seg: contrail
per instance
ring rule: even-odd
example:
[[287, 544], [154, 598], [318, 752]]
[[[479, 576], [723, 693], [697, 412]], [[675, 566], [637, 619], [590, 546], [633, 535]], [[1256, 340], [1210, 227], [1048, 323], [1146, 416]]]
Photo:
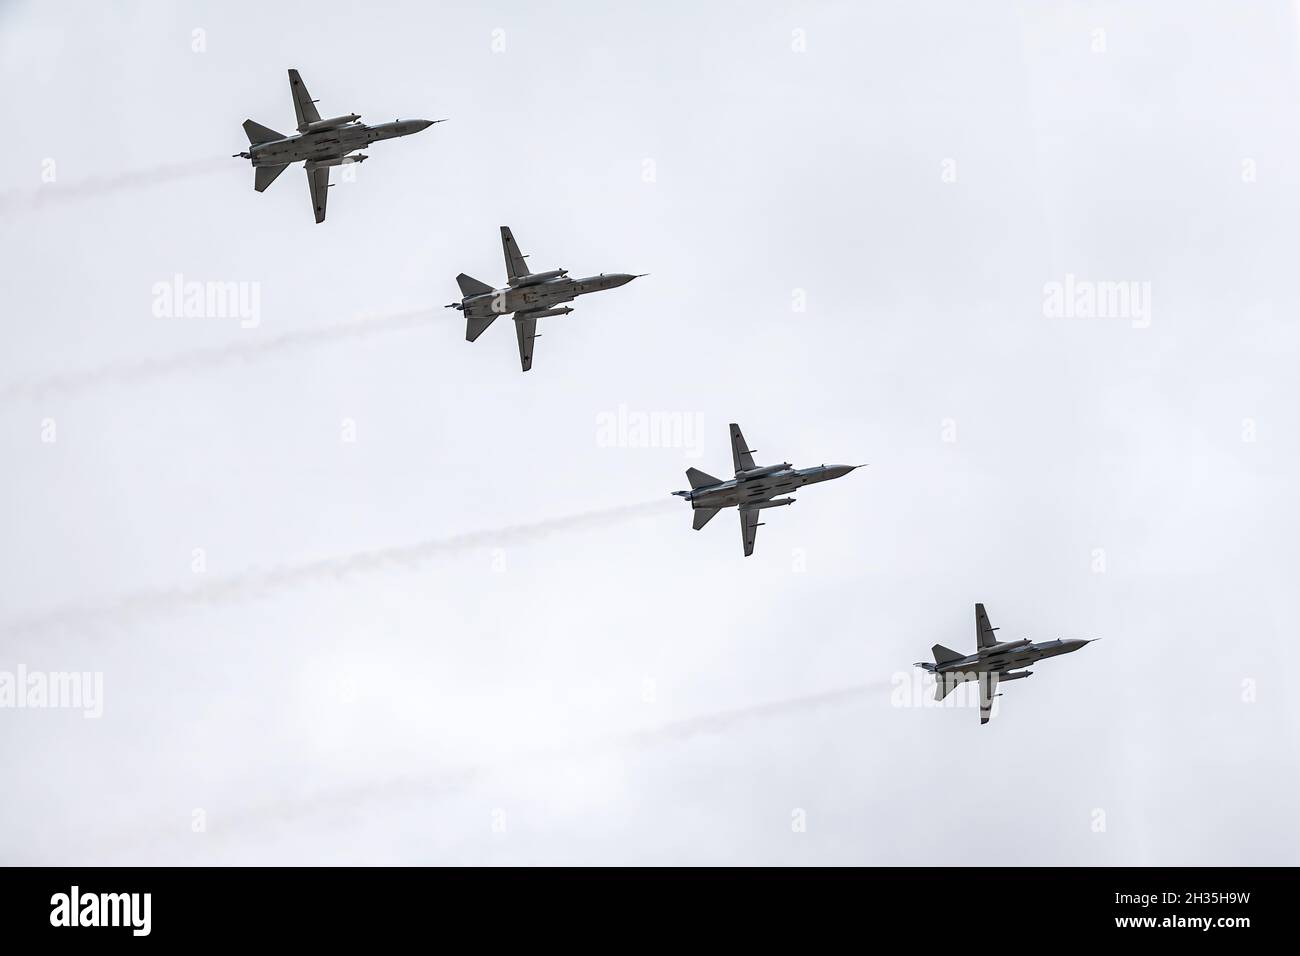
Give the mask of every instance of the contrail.
[[[894, 686], [888, 681], [875, 681], [812, 694], [766, 702], [668, 722], [639, 731], [601, 737], [568, 747], [524, 753], [510, 762], [509, 769], [515, 770], [577, 759], [605, 756], [631, 751], [642, 751], [708, 735], [722, 735], [746, 723], [807, 712], [877, 694], [886, 695]], [[332, 792], [310, 802], [280, 804], [269, 814], [284, 820], [305, 812], [346, 810], [375, 799], [391, 799], [406, 794], [436, 796], [458, 791], [507, 768], [497, 765], [446, 770], [437, 779], [432, 775], [405, 775]], [[263, 819], [260, 811], [245, 815], [250, 823]]]
[[[251, 806], [221, 818], [221, 823], [207, 832], [208, 839], [233, 839], [248, 831], [279, 825], [290, 825], [312, 815], [346, 813], [376, 802], [390, 802], [408, 798], [434, 799], [454, 795], [503, 772], [534, 769], [569, 760], [643, 751], [707, 735], [723, 735], [746, 723], [785, 717], [885, 694], [894, 686], [888, 681], [875, 681], [667, 722], [639, 731], [607, 736], [565, 748], [527, 752], [504, 764], [434, 769], [427, 773], [409, 773], [292, 799]], [[106, 847], [109, 854], [138, 849], [150, 839], [143, 832], [118, 846]], [[155, 832], [153, 836], [165, 842], [167, 838]]]
[[841, 703], [872, 693], [891, 690], [893, 685], [889, 680], [835, 689], [817, 694], [769, 702], [676, 721], [643, 731], [622, 736], [605, 745], [602, 749], [642, 749], [671, 740], [679, 741], [705, 735], [722, 733], [739, 723], [774, 717]]
[[230, 169], [229, 160], [217, 159], [204, 159], [165, 165], [145, 170], [131, 171], [108, 177], [95, 177], [69, 183], [52, 182], [33, 190], [10, 190], [0, 195], [0, 213], [9, 214], [27, 209], [38, 210], [44, 207], [130, 189], [143, 188], [192, 177], [211, 174], [223, 168]]
[[440, 316], [439, 309], [422, 309], [354, 318], [318, 328], [297, 330], [222, 346], [197, 349], [162, 357], [119, 361], [31, 381], [0, 386], [0, 402], [42, 399], [53, 396], [65, 395], [100, 386], [136, 384], [178, 372], [196, 371], [324, 344], [419, 327]]
[[568, 531], [631, 520], [668, 511], [675, 503], [661, 499], [575, 514], [537, 522], [426, 540], [407, 545], [377, 549], [261, 570], [252, 570], [188, 587], [137, 592], [99, 603], [70, 605], [3, 626], [0, 634], [8, 637], [77, 631], [105, 624], [120, 626], [141, 618], [196, 607], [263, 597], [295, 587], [323, 581], [332, 581], [391, 568], [410, 568], [442, 555], [474, 548], [521, 543]]

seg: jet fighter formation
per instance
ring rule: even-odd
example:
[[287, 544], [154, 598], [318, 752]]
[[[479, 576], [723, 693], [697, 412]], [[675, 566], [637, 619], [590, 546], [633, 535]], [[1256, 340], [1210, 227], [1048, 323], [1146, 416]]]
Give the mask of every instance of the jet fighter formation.
[[[361, 123], [357, 113], [322, 119], [297, 70], [288, 71], [297, 122], [297, 134], [285, 135], [248, 119], [243, 123], [250, 149], [234, 155], [250, 160], [255, 171], [255, 189], [261, 193], [292, 163], [304, 161], [316, 222], [325, 220], [330, 167], [365, 161], [369, 157], [356, 151], [374, 142], [410, 135], [443, 120], [397, 120], [372, 126]], [[509, 227], [500, 227], [507, 277], [506, 285], [500, 289], [462, 273], [456, 277], [463, 298], [446, 306], [462, 312], [466, 320], [466, 341], [473, 342], [501, 315], [513, 315], [522, 370], [527, 373], [532, 366], [537, 320], [572, 313], [567, 304], [579, 296], [622, 286], [640, 276], [614, 272], [574, 280], [564, 268], [531, 273]], [[807, 485], [837, 479], [864, 465], [825, 465], [797, 469], [788, 462], [758, 466], [737, 424], [729, 425], [735, 477], [722, 480], [692, 467], [686, 470], [691, 489], [672, 492], [692, 504], [694, 530], [700, 530], [723, 508], [737, 507], [745, 557], [752, 556], [761, 511], [793, 504], [792, 492]], [[1091, 641], [1075, 640], [997, 642], [983, 605], [976, 604], [977, 651], [969, 656], [936, 644], [932, 649], [935, 661], [916, 664], [937, 678], [935, 700], [942, 700], [961, 683], [979, 681], [981, 725], [989, 721], [999, 682], [1028, 677], [1033, 672], [1019, 669], [1045, 658], [1073, 652]]]
[[565, 268], [531, 274], [509, 227], [501, 225], [500, 230], [507, 275], [507, 286], [499, 289], [462, 273], [455, 277], [463, 296], [462, 301], [445, 306], [462, 311], [466, 318], [466, 340], [473, 343], [499, 315], [513, 314], [516, 329], [521, 366], [524, 372], [531, 370], [537, 319], [569, 314], [574, 310], [563, 305], [579, 296], [622, 286], [641, 276], [621, 273], [605, 274], [578, 279], [569, 278]]
[[248, 119], [242, 124], [250, 144], [249, 150], [234, 155], [251, 161], [255, 171], [255, 190], [264, 192], [290, 164], [304, 160], [316, 224], [325, 220], [330, 167], [364, 162], [368, 157], [355, 151], [378, 141], [406, 136], [421, 131], [442, 120], [401, 120], [373, 125], [362, 124], [356, 113], [322, 119], [297, 70], [288, 69], [289, 80], [297, 121], [297, 135], [286, 135]]
[[729, 426], [735, 475], [732, 479], [722, 480], [692, 467], [685, 472], [692, 489], [672, 492], [690, 502], [693, 510], [693, 530], [700, 530], [724, 507], [738, 508], [744, 552], [746, 557], [753, 554], [757, 528], [764, 524], [758, 520], [760, 510], [791, 505], [796, 499], [789, 497], [778, 498], [806, 485], [840, 478], [862, 465], [822, 465], [797, 470], [788, 462], [757, 467], [752, 456], [756, 449], [749, 449], [738, 425], [732, 422]]
[[975, 653], [966, 656], [937, 643], [931, 648], [935, 663], [919, 662], [915, 665], [936, 676], [935, 700], [942, 700], [962, 682], [974, 680], [979, 682], [980, 704], [980, 723], [985, 725], [989, 721], [999, 682], [1025, 678], [1032, 675], [1034, 671], [1018, 670], [1040, 660], [1076, 651], [1092, 641], [1076, 639], [1047, 641], [1035, 643], [1027, 639], [999, 643], [982, 603], [976, 603], [975, 608], [977, 647]]

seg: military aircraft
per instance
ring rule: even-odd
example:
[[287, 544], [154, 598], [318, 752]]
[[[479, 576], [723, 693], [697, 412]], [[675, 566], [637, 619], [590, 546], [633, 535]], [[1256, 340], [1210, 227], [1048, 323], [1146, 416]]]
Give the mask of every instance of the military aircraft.
[[745, 557], [753, 553], [760, 510], [793, 504], [796, 499], [789, 497], [776, 498], [806, 485], [842, 477], [862, 465], [824, 465], [796, 470], [789, 462], [757, 467], [738, 424], [730, 423], [730, 430], [735, 478], [721, 480], [692, 467], [686, 473], [692, 490], [672, 492], [690, 501], [693, 509], [693, 529], [700, 530], [724, 507], [738, 507]]
[[640, 276], [628, 274], [606, 274], [578, 279], [568, 278], [568, 271], [562, 268], [540, 273], [530, 273], [509, 227], [501, 225], [500, 229], [508, 279], [506, 288], [498, 289], [462, 273], [455, 278], [463, 295], [462, 301], [445, 306], [462, 311], [467, 319], [466, 340], [473, 343], [499, 315], [513, 313], [522, 368], [525, 372], [531, 369], [537, 319], [570, 314], [574, 309], [561, 306], [581, 295], [619, 287]]
[[938, 644], [933, 646], [934, 663], [919, 662], [915, 665], [936, 676], [935, 700], [942, 700], [963, 681], [978, 680], [980, 693], [980, 724], [986, 724], [989, 720], [999, 682], [1032, 676], [1033, 671], [1015, 670], [1046, 658], [1074, 652], [1092, 641], [1078, 639], [1049, 641], [1034, 643], [1027, 639], [1000, 643], [993, 633], [998, 629], [991, 626], [983, 604], [977, 602], [975, 609], [977, 648], [975, 653], [967, 656]]
[[264, 192], [291, 163], [304, 161], [316, 222], [321, 223], [325, 219], [330, 167], [364, 162], [368, 157], [355, 151], [378, 141], [405, 136], [421, 131], [442, 120], [401, 120], [373, 125], [359, 123], [360, 116], [354, 113], [322, 120], [318, 111], [297, 70], [289, 69], [288, 74], [297, 120], [297, 134], [287, 136], [248, 119], [242, 125], [250, 143], [250, 150], [233, 155], [250, 160], [255, 171], [255, 190]]

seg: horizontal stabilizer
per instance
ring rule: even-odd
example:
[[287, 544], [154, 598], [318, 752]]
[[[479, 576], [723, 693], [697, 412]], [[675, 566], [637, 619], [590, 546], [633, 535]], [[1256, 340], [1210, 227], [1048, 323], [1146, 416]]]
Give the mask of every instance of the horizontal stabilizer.
[[705, 508], [695, 509], [693, 513], [693, 530], [700, 530], [719, 512], [720, 508]]
[[476, 340], [494, 321], [497, 315], [494, 313], [484, 318], [472, 317], [467, 318], [466, 337], [467, 341], [472, 342]]
[[710, 475], [692, 467], [687, 470], [686, 474], [692, 489], [696, 489], [701, 487], [720, 484], [720, 480]]
[[259, 166], [255, 168], [255, 190], [259, 192], [265, 191], [288, 166], [290, 164], [281, 164], [270, 166]]
[[244, 122], [243, 127], [251, 145], [258, 145], [263, 143], [287, 138], [283, 134], [259, 124], [249, 119]]
[[941, 701], [956, 688], [961, 681], [958, 679], [957, 675], [949, 674], [936, 674], [935, 701]]
[[966, 656], [942, 645], [937, 644], [932, 647], [932, 651], [936, 664], [944, 664], [959, 660]]
[[471, 277], [461, 272], [456, 278], [458, 284], [464, 297], [494, 292], [492, 286]]

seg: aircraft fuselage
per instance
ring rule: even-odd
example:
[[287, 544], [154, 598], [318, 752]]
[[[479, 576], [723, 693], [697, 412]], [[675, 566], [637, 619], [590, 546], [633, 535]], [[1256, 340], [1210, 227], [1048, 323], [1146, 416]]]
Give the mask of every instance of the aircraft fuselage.
[[251, 146], [248, 150], [253, 166], [268, 166], [341, 157], [352, 151], [363, 148], [374, 142], [405, 136], [426, 129], [432, 122], [425, 120], [397, 120], [392, 122], [373, 125], [350, 123], [336, 127], [297, 134]]
[[1078, 639], [1064, 640], [1058, 640], [1012, 646], [1001, 650], [992, 649], [942, 664], [929, 664], [926, 668], [933, 673], [942, 674], [948, 673], [965, 674], [988, 672], [1003, 672], [1028, 666], [1040, 660], [1076, 651], [1090, 642]]
[[619, 287], [631, 281], [636, 276], [628, 274], [602, 274], [597, 276], [575, 279], [564, 276], [533, 283], [503, 288], [464, 298], [460, 304], [467, 318], [484, 318], [521, 311], [547, 310], [574, 300], [578, 296]]
[[690, 501], [694, 509], [711, 509], [739, 506], [748, 503], [759, 503], [794, 491], [804, 486], [841, 477], [853, 470], [855, 466], [841, 465], [822, 465], [799, 469], [788, 467], [751, 477], [739, 477], [687, 491], [674, 492]]

